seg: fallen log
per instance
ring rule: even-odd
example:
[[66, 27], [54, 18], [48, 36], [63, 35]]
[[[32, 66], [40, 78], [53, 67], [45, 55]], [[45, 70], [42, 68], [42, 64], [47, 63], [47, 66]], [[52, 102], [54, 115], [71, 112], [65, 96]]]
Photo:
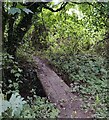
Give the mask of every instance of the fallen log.
[[34, 60], [36, 65], [38, 68], [36, 69], [38, 77], [41, 82], [42, 85], [49, 100], [56, 105], [56, 106], [60, 111], [59, 117], [57, 118], [89, 118], [91, 117], [89, 113], [84, 111], [83, 109], [82, 111], [81, 105], [83, 104], [80, 98], [79, 99], [76, 95], [72, 94], [70, 89], [69, 86], [67, 86], [63, 80], [52, 70], [40, 59], [37, 57], [33, 57]]

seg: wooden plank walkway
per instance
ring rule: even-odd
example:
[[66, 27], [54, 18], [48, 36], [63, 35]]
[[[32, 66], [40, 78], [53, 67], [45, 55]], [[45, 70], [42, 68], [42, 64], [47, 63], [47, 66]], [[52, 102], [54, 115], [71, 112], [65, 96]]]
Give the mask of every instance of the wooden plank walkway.
[[40, 59], [37, 57], [33, 57], [34, 60], [36, 65], [39, 68], [37, 69], [36, 69], [39, 80], [40, 80], [43, 87], [49, 100], [53, 103], [55, 103], [55, 104], [60, 111], [59, 117], [57, 118], [89, 118], [91, 117], [89, 113], [85, 113], [81, 108], [82, 103], [83, 104], [80, 98], [79, 99], [76, 95], [72, 94], [70, 89], [60, 77], [52, 70]]

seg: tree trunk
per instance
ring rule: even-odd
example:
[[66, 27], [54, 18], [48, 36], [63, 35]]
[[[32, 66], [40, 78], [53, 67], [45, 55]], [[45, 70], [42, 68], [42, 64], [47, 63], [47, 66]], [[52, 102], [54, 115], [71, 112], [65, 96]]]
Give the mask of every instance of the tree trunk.
[[20, 44], [20, 43], [22, 40], [24, 36], [31, 26], [32, 24], [32, 18], [34, 14], [36, 12], [37, 12], [38, 9], [41, 3], [34, 3], [34, 4], [28, 7], [27, 8], [31, 10], [33, 13], [33, 14], [29, 13], [31, 14], [26, 14], [25, 12], [25, 16], [24, 16], [16, 27], [14, 27], [14, 24], [15, 20], [11, 17], [8, 22], [9, 22], [8, 38], [8, 42], [6, 43], [7, 51], [9, 54], [14, 55], [15, 58], [16, 54], [16, 51], [18, 47]]

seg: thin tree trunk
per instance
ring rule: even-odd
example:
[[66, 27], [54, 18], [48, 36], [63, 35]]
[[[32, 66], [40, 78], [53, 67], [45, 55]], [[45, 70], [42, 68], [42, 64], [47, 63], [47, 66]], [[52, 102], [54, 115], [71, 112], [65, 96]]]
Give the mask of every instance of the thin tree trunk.
[[[9, 22], [8, 38], [8, 42], [6, 43], [7, 51], [9, 54], [14, 55], [15, 58], [16, 54], [16, 51], [18, 47], [20, 44], [20, 43], [22, 40], [27, 31], [29, 30], [32, 24], [32, 18], [34, 14], [30, 14], [32, 13], [28, 14], [25, 14], [25, 15], [21, 20], [17, 26], [18, 27], [14, 27], [14, 22], [15, 22], [13, 18], [10, 18], [8, 22]], [[30, 9], [33, 13], [37, 12], [38, 9], [41, 3], [36, 3], [32, 5], [27, 8]]]

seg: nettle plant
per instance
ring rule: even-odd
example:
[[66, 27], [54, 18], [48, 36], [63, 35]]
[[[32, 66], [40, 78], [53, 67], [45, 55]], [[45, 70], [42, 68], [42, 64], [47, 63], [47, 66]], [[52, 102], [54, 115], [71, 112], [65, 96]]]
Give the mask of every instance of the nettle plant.
[[21, 112], [23, 109], [23, 105], [26, 104], [26, 100], [25, 102], [24, 99], [17, 93], [13, 93], [10, 99], [9, 100], [9, 101], [3, 99], [3, 96], [5, 95], [1, 94], [0, 95], [0, 103], [2, 103], [1, 107], [2, 106], [1, 108], [0, 106], [0, 116], [5, 117], [10, 117], [8, 118], [13, 117], [19, 117], [21, 113]]
[[[36, 97], [32, 103], [31, 102], [31, 100], [33, 99], [29, 98], [26, 102], [23, 97], [21, 97], [18, 93], [14, 92], [16, 93], [13, 93], [10, 99], [8, 100], [10, 101], [6, 100], [3, 99], [4, 95], [2, 94], [0, 94], [0, 103], [1, 103], [0, 107], [1, 105], [0, 110], [0, 117], [5, 118], [56, 118], [58, 116], [59, 112], [59, 110], [55, 108], [53, 104], [49, 103], [49, 101], [44, 98], [43, 98], [36, 96]], [[29, 101], [29, 103], [30, 101], [31, 105], [27, 102]]]

